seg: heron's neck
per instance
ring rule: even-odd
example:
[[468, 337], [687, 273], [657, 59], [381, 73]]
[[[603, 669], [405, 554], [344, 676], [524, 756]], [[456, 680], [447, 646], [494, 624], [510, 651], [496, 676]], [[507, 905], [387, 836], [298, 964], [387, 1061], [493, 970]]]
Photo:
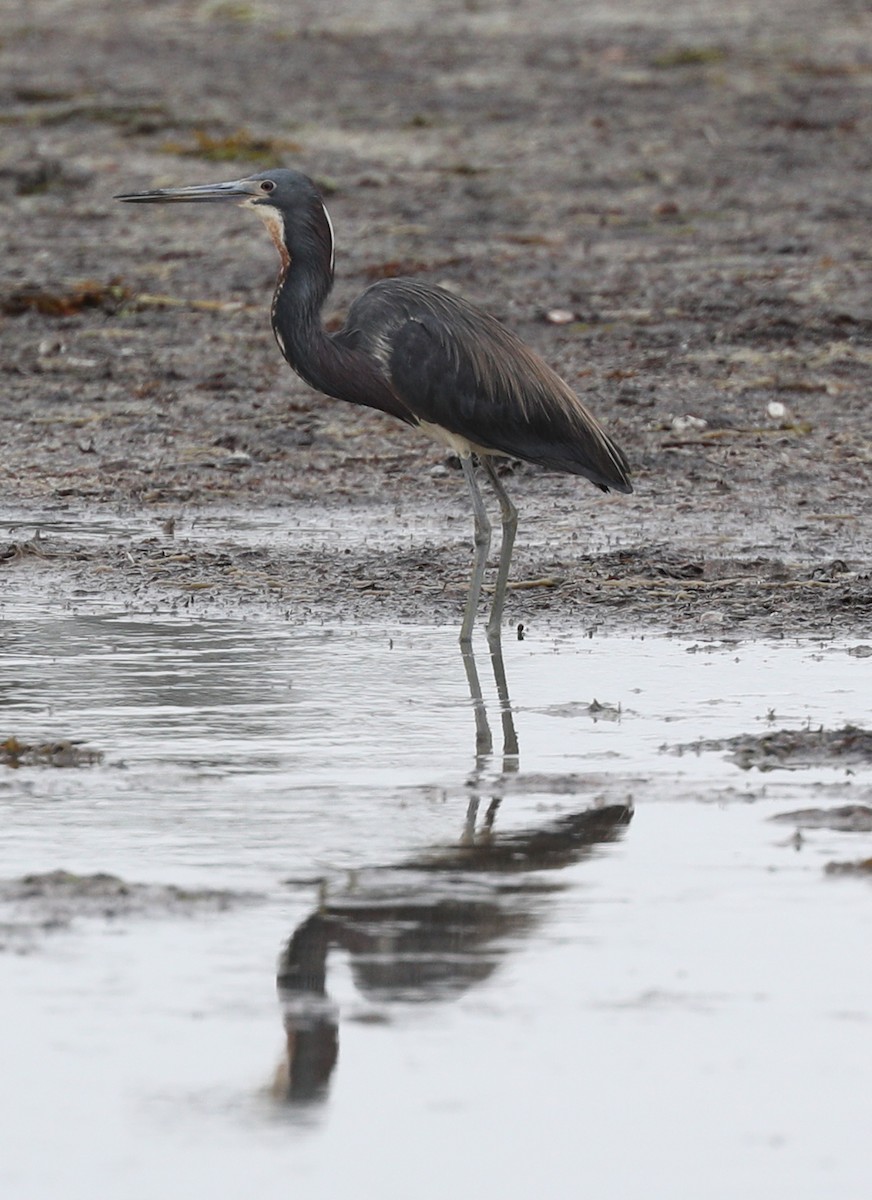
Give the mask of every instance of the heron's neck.
[[333, 245], [332, 228], [324, 206], [319, 203], [310, 210], [310, 220], [281, 231], [284, 236], [274, 238], [282, 260], [282, 268], [273, 301], [271, 314], [273, 331], [283, 355], [296, 373], [317, 390], [340, 399], [384, 411], [412, 424], [415, 418], [397, 395], [372, 356], [362, 352], [353, 333], [346, 328], [335, 334], [327, 334], [321, 322], [322, 307], [333, 285]]
[[272, 303], [271, 316], [273, 331], [282, 353], [294, 370], [315, 387], [323, 389], [322, 375], [327, 336], [322, 324], [321, 314], [324, 302], [332, 287], [332, 277], [304, 259], [291, 257], [283, 266]]
[[327, 336], [321, 325], [321, 310], [333, 283], [333, 229], [329, 216], [319, 197], [313, 195], [308, 211], [291, 216], [274, 207], [259, 205], [257, 209], [279, 253], [281, 268], [271, 310], [272, 327], [281, 351], [294, 370], [309, 382], [319, 386], [319, 365], [324, 356]]

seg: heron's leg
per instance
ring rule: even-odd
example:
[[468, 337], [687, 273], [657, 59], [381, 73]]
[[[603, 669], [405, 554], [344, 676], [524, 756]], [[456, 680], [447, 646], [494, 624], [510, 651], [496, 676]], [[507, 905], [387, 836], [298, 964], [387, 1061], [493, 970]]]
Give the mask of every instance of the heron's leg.
[[517, 529], [517, 511], [506, 491], [490, 458], [485, 456], [483, 462], [499, 502], [502, 516], [502, 539], [499, 563], [493, 601], [487, 627], [487, 635], [490, 643], [499, 642], [503, 608], [514, 542]]
[[490, 544], [491, 526], [475, 476], [475, 466], [471, 456], [461, 458], [462, 467], [470, 493], [474, 512], [474, 532], [475, 560], [461, 630], [460, 639], [461, 643], [467, 643], [471, 640]]

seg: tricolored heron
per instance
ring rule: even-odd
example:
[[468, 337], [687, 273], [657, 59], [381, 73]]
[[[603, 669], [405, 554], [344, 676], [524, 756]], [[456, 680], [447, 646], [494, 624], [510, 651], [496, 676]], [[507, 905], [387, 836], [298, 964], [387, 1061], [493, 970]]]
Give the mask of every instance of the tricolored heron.
[[334, 279], [334, 242], [331, 222], [317, 187], [310, 178], [294, 170], [276, 169], [229, 182], [122, 194], [116, 199], [139, 202], [235, 202], [254, 209], [264, 220], [280, 255], [281, 268], [271, 310], [272, 327], [283, 356], [297, 373], [314, 388], [336, 398], [380, 410], [424, 431], [459, 454], [474, 509], [475, 561], [461, 629], [460, 642], [470, 642], [490, 545], [491, 527], [475, 475], [474, 455], [481, 462], [497, 495], [502, 515], [502, 544], [487, 632], [490, 642], [498, 639], [518, 515], [493, 465], [492, 456], [516, 458], [562, 472], [583, 475], [603, 491], [632, 492], [626, 457], [569, 387], [539, 356], [490, 315], [446, 290], [411, 279], [395, 278], [376, 282], [352, 303], [342, 330], [328, 335], [319, 316]]

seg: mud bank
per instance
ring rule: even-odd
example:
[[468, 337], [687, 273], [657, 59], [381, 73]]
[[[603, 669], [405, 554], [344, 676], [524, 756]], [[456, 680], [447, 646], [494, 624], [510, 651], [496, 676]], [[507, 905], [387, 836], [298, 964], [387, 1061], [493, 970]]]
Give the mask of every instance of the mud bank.
[[[368, 281], [403, 272], [450, 285], [485, 305], [540, 350], [605, 422], [631, 458], [637, 495], [602, 499], [584, 483], [516, 468], [509, 483], [522, 511], [514, 581], [537, 584], [512, 596], [507, 621], [758, 632], [861, 631], [872, 614], [868, 410], [870, 344], [868, 13], [858, 4], [782, 1], [762, 14], [689, 0], [664, 12], [639, 0], [582, 13], [576, 4], [377, 6], [361, 21], [358, 6], [127, 4], [56, 5], [3, 6], [0, 315], [2, 578], [74, 596], [80, 589], [161, 603], [277, 604], [296, 618], [456, 621], [469, 563], [469, 516], [461, 480], [441, 451], [378, 416], [314, 396], [280, 362], [267, 322], [275, 251], [244, 213], [129, 212], [110, 199], [119, 189], [236, 176], [278, 161], [301, 167], [323, 181], [338, 238], [338, 280], [325, 317], [332, 324]], [[64, 522], [106, 530], [99, 543], [68, 531], [33, 544], [33, 531]], [[288, 539], [240, 537], [249, 516], [282, 523]], [[192, 523], [212, 513], [215, 543], [188, 538]]]

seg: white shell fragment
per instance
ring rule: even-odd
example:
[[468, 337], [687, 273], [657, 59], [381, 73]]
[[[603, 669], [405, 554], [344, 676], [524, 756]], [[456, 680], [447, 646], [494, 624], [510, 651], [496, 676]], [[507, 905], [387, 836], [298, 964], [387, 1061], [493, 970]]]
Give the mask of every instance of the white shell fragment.
[[706, 429], [708, 423], [705, 419], [688, 414], [681, 416], [675, 416], [671, 418], [671, 424], [670, 428], [673, 433], [680, 434], [688, 432], [697, 432]]

